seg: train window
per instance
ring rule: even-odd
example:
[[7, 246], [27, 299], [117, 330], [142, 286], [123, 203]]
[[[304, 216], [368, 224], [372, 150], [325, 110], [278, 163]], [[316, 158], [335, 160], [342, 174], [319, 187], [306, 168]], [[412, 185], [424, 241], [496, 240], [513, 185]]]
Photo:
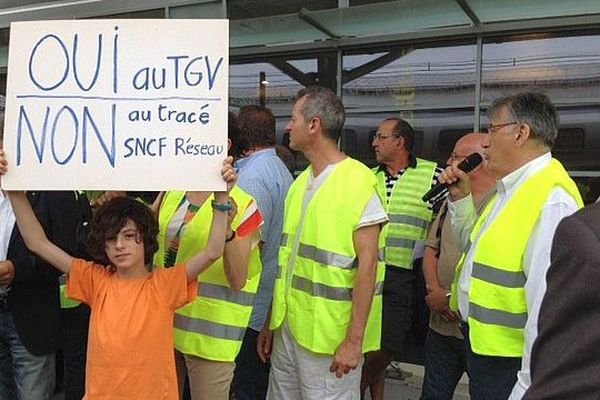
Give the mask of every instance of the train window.
[[579, 152], [583, 150], [584, 146], [584, 135], [585, 133], [583, 128], [579, 128], [560, 128], [558, 132], [558, 136], [555, 144], [553, 148], [553, 152]]
[[421, 154], [422, 150], [423, 150], [424, 132], [420, 130], [414, 130], [415, 138], [414, 146], [413, 151], [416, 154]]
[[352, 157], [356, 156], [358, 152], [357, 133], [354, 129], [344, 128], [340, 140], [340, 148], [347, 154]]
[[[580, 174], [575, 174], [571, 173], [571, 176], [576, 183], [582, 197], [583, 201], [585, 205], [591, 204], [595, 202], [599, 199], [600, 195], [600, 177], [598, 176], [576, 176]], [[594, 171], [590, 173], [586, 171], [582, 171], [581, 175], [585, 175], [587, 173], [594, 175]]]
[[442, 153], [446, 154], [450, 154], [453, 149], [455, 144], [459, 138], [472, 131], [472, 128], [466, 128], [459, 129], [448, 129], [439, 131], [437, 146], [437, 150]]

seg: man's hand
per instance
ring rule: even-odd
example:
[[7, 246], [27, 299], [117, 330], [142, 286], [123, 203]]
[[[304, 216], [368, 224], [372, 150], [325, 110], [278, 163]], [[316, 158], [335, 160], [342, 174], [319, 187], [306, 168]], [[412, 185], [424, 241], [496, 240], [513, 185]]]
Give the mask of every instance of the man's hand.
[[0, 261], [0, 286], [9, 286], [14, 278], [15, 272], [14, 264], [9, 260]]
[[336, 351], [334, 358], [329, 368], [330, 372], [335, 373], [337, 378], [341, 378], [352, 370], [357, 368], [363, 356], [362, 353], [362, 343], [359, 341], [353, 341], [347, 338], [340, 344], [340, 345]]
[[229, 156], [223, 161], [223, 166], [221, 170], [222, 177], [227, 183], [227, 193], [229, 193], [235, 184], [237, 180], [237, 175], [232, 165], [233, 163], [233, 157]]
[[5, 175], [8, 169], [8, 164], [6, 160], [4, 151], [1, 147], [0, 149], [0, 183], [1, 181], [1, 177]]
[[456, 201], [468, 196], [471, 192], [471, 187], [469, 178], [467, 174], [456, 167], [450, 164], [440, 175], [439, 180], [440, 183], [444, 183], [449, 185], [448, 187], [451, 200]]
[[425, 298], [427, 304], [431, 311], [438, 313], [446, 322], [455, 321], [458, 319], [458, 315], [449, 309], [449, 299], [446, 293], [446, 290], [440, 286], [436, 286], [438, 287], [428, 288], [428, 293]]
[[259, 333], [257, 340], [257, 351], [258, 355], [262, 362], [267, 363], [270, 359], [272, 347], [273, 335], [273, 331], [266, 327]]

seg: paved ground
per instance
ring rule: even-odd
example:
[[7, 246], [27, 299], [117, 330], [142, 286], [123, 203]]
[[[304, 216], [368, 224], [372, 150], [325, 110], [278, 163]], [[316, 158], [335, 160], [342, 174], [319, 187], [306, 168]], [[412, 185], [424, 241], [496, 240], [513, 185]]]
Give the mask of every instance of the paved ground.
[[[402, 370], [412, 373], [413, 375], [407, 379], [401, 380], [386, 378], [385, 396], [385, 400], [418, 400], [420, 397], [423, 378], [423, 367], [419, 365], [407, 364], [402, 363], [401, 366]], [[470, 398], [468, 394], [468, 378], [464, 374], [455, 392], [453, 399], [456, 400], [469, 400]], [[370, 399], [369, 395], [366, 399]]]
[[[419, 365], [401, 363], [401, 370], [412, 373], [412, 376], [403, 380], [387, 378], [386, 380], [385, 395], [385, 400], [419, 400], [420, 396], [423, 377], [423, 367]], [[468, 394], [468, 380], [464, 375], [456, 390], [453, 400], [469, 400], [470, 398]], [[64, 400], [63, 394], [59, 394], [55, 396], [54, 400]], [[367, 400], [370, 400], [370, 396], [367, 396]]]

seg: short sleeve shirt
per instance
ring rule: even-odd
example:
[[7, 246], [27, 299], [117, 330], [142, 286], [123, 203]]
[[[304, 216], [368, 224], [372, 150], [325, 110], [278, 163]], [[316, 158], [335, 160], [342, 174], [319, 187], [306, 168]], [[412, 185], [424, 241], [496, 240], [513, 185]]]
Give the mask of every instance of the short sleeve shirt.
[[155, 399], [178, 400], [178, 391], [174, 359], [172, 330], [174, 310], [196, 299], [197, 280], [188, 283], [185, 264], [167, 269], [158, 269], [144, 277], [124, 280], [103, 266], [75, 258], [72, 264], [67, 283], [67, 290], [70, 298], [86, 303], [91, 307], [91, 314], [88, 345], [86, 385], [86, 399]]

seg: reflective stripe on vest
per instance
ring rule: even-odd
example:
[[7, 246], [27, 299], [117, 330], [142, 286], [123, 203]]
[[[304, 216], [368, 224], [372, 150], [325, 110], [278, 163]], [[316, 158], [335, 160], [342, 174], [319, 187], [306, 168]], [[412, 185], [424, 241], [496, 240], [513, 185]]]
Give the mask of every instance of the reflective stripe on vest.
[[427, 229], [430, 223], [430, 220], [424, 219], [417, 217], [407, 215], [395, 214], [388, 214], [389, 223], [396, 223], [400, 224], [411, 225], [421, 229]]
[[391, 248], [389, 247], [398, 248], [403, 248], [412, 250], [417, 241], [416, 240], [399, 238], [392, 238], [388, 237], [387, 239], [386, 237], [386, 249]]
[[338, 254], [318, 248], [315, 246], [300, 243], [298, 250], [298, 256], [309, 259], [318, 263], [335, 267], [346, 269], [351, 269], [357, 267], [357, 261], [355, 257], [350, 257]]
[[[522, 357], [524, 342], [524, 328], [528, 318], [527, 302], [524, 289], [527, 279], [525, 275], [523, 262], [530, 237], [537, 224], [542, 211], [552, 190], [559, 187], [565, 191], [581, 206], [581, 198], [575, 184], [558, 161], [552, 160], [546, 167], [531, 176], [517, 188], [505, 205], [489, 224], [484, 232], [480, 234], [482, 227], [496, 205], [496, 197], [485, 208], [471, 232], [470, 241], [475, 246], [468, 298], [469, 302], [469, 337], [472, 349], [477, 354], [488, 356], [515, 357]], [[454, 283], [452, 287], [451, 308], [457, 310], [457, 285], [466, 257], [464, 253], [456, 270]]]
[[[319, 249], [313, 246], [300, 244], [299, 246], [298, 255], [304, 258], [307, 258], [320, 263], [347, 269], [358, 267], [358, 260], [355, 258], [350, 261], [350, 258], [345, 256]], [[280, 246], [284, 247], [288, 245], [289, 235], [284, 233], [281, 237]], [[378, 251], [378, 261], [384, 261], [385, 255], [385, 248], [380, 248]], [[276, 274], [276, 278], [281, 278], [281, 269], [278, 263]]]
[[[431, 188], [431, 184], [436, 168], [436, 164], [428, 160], [417, 159], [416, 168], [407, 168], [395, 183], [386, 206], [389, 221], [383, 230], [386, 248], [385, 255], [386, 264], [407, 269], [412, 269], [413, 252], [417, 242], [425, 238], [427, 229], [431, 221], [433, 214], [427, 203], [422, 201], [421, 197]], [[372, 170], [377, 174], [378, 189], [381, 196], [385, 197], [387, 189], [385, 172], [376, 168]]]
[[522, 271], [513, 272], [500, 269], [485, 265], [477, 262], [473, 262], [472, 277], [484, 281], [508, 288], [517, 288], [524, 287], [526, 281], [526, 277]]
[[198, 282], [198, 296], [201, 296], [244, 306], [252, 306], [254, 302], [255, 294], [241, 291], [236, 291], [227, 286], [223, 286], [204, 282]]
[[[372, 173], [362, 164], [348, 157], [338, 165], [314, 194], [303, 213], [302, 202], [310, 170], [303, 172], [291, 186], [286, 200], [283, 231], [275, 283], [271, 322], [271, 329], [278, 329], [285, 319], [294, 338], [303, 347], [315, 353], [332, 355], [344, 338], [350, 319], [352, 307], [352, 294], [357, 274], [357, 259], [352, 236], [365, 207], [375, 193], [376, 181]], [[379, 350], [381, 329], [381, 294], [383, 286], [384, 264], [378, 261], [375, 288], [371, 310], [365, 329], [363, 351]], [[296, 244], [297, 254], [291, 257]], [[383, 258], [383, 251], [378, 251], [378, 256]]]
[[[294, 276], [291, 284], [293, 288], [304, 292], [314, 296], [336, 301], [351, 301], [353, 289], [351, 288], [347, 288], [333, 287], [318, 283], [313, 282], [308, 279], [297, 276]], [[377, 282], [374, 291], [374, 295], [381, 295], [383, 290], [383, 282]]]
[[[241, 291], [236, 291], [230, 288], [224, 271], [223, 258], [219, 259], [198, 277], [198, 296], [195, 301], [181, 308], [176, 311], [174, 337], [175, 347], [184, 354], [216, 361], [232, 362], [238, 354], [245, 331], [250, 319], [252, 308], [260, 277], [261, 268], [259, 251], [257, 247], [251, 250], [248, 269], [248, 281]], [[186, 224], [181, 238], [176, 260], [176, 265], [184, 262], [205, 247], [209, 236], [212, 211], [209, 197], [203, 204], [192, 219]], [[166, 235], [168, 225], [185, 195], [185, 192], [168, 192], [163, 199], [159, 215], [159, 249], [154, 258], [155, 265], [161, 267], [164, 263], [164, 254], [168, 245]], [[235, 186], [229, 195], [237, 203], [238, 211], [232, 223], [233, 230], [239, 225], [252, 199], [249, 195]]]
[[194, 319], [180, 314], [175, 314], [174, 323], [175, 328], [188, 332], [192, 332], [197, 334], [209, 336], [214, 338], [235, 341], [241, 341], [245, 334], [246, 328], [226, 325], [210, 321], [198, 319]]
[[499, 310], [490, 309], [473, 303], [469, 303], [469, 316], [483, 323], [519, 329], [524, 329], [528, 316], [527, 312], [515, 314]]

